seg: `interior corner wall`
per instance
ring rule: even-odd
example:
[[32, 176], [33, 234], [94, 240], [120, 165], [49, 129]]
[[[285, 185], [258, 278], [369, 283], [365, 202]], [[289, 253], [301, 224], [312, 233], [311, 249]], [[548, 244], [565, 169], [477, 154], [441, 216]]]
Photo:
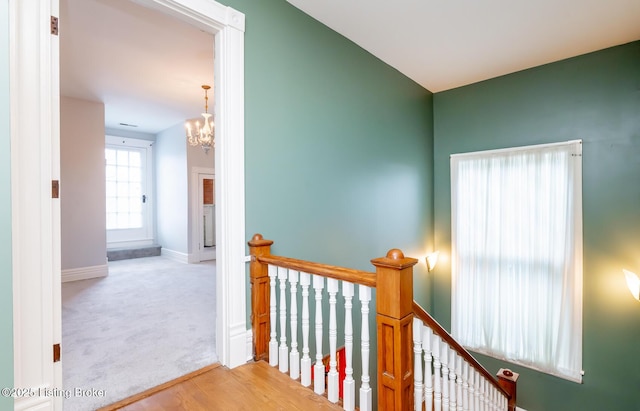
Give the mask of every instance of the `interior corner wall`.
[[[428, 91], [342, 36], [282, 0], [220, 0], [246, 15], [245, 50], [245, 158], [246, 240], [259, 233], [275, 242], [271, 250], [275, 254], [374, 272], [370, 259], [384, 256], [391, 248], [399, 248], [408, 256], [420, 257], [432, 246], [430, 220], [432, 209], [432, 94]], [[417, 299], [428, 308], [429, 293], [425, 262], [415, 266], [414, 285]], [[371, 357], [372, 384], [376, 386], [375, 359]], [[371, 352], [376, 353], [376, 338], [371, 339]], [[360, 319], [355, 319], [354, 327], [359, 330]], [[248, 286], [246, 306], [250, 306]]]
[[186, 261], [188, 250], [188, 180], [186, 143], [183, 124], [178, 124], [157, 134], [154, 149], [154, 162], [156, 182], [156, 197], [157, 241], [164, 249], [184, 255]]
[[63, 270], [102, 266], [106, 265], [106, 216], [104, 155], [105, 139], [104, 116], [104, 103], [94, 102], [67, 97], [60, 97], [60, 150], [61, 176], [60, 189], [61, 211], [61, 229], [62, 251], [61, 262]]
[[[0, 2], [0, 29], [2, 33], [0, 37], [0, 91], [0, 144], [0, 347], [4, 348], [0, 352], [0, 387], [13, 387], [14, 368], [13, 347], [13, 311], [12, 258], [11, 191], [10, 108], [10, 100], [9, 89], [10, 85], [9, 68], [9, 2]], [[0, 396], [0, 409], [13, 409], [13, 399], [10, 397]]]
[[[638, 347], [640, 336], [639, 307], [626, 288], [622, 268], [640, 272], [640, 214], [638, 210], [640, 197], [640, 42], [635, 42], [444, 92], [434, 95], [435, 140], [434, 147], [435, 232], [436, 246], [442, 251], [451, 251], [450, 179], [449, 156], [456, 153], [579, 139], [583, 140], [583, 219], [584, 241], [583, 354], [584, 381], [582, 385], [481, 356], [483, 365], [495, 372], [505, 365], [521, 374], [518, 383], [518, 405], [527, 410], [638, 410], [640, 381]], [[434, 312], [437, 320], [450, 330], [450, 265], [444, 260], [435, 272]]]
[[[385, 255], [390, 248], [400, 248], [409, 256], [421, 256], [429, 245], [429, 216], [431, 212], [432, 148], [432, 94], [355, 44], [282, 0], [221, 0], [246, 15], [245, 52], [245, 100], [246, 240], [258, 232], [275, 241], [273, 252], [334, 264], [373, 271], [370, 259]], [[425, 264], [421, 264], [416, 275], [419, 280], [427, 275]]]

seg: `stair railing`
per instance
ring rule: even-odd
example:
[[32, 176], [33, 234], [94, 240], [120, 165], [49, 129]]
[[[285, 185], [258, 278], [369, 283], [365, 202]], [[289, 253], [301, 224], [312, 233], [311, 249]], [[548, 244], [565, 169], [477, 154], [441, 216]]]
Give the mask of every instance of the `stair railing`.
[[[342, 391], [342, 407], [346, 410], [423, 410], [513, 410], [515, 402], [515, 379], [506, 374], [497, 382], [428, 314], [413, 301], [413, 267], [418, 260], [405, 257], [399, 249], [390, 250], [385, 257], [370, 260], [376, 269], [375, 273], [271, 255], [272, 242], [257, 234], [248, 242], [250, 249], [251, 315], [255, 360], [264, 360], [303, 385], [328, 398], [332, 403], [340, 403], [338, 391]], [[372, 289], [376, 289], [377, 383], [378, 407], [372, 404], [373, 393], [370, 384], [370, 339], [369, 320]], [[344, 303], [344, 366], [344, 379], [340, 388], [337, 359], [337, 343], [338, 331], [337, 310], [338, 298]], [[353, 328], [353, 299], [357, 294], [361, 307], [361, 328], [358, 334]], [[357, 354], [362, 364], [362, 375], [354, 376], [354, 341], [358, 337], [360, 344]], [[328, 295], [329, 324], [323, 320], [322, 300], [325, 288]], [[329, 351], [327, 366], [323, 350], [323, 334], [328, 331]], [[315, 356], [311, 359], [310, 340], [312, 328], [315, 339]], [[315, 304], [315, 314], [312, 325], [310, 315], [311, 300]], [[356, 405], [355, 389], [358, 384], [360, 402]], [[302, 336], [301, 348], [297, 334]]]

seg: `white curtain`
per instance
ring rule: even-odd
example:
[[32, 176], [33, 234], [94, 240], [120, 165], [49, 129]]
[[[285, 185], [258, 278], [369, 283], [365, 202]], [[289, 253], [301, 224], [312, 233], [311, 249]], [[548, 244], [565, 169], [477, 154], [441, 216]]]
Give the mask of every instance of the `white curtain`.
[[473, 350], [575, 381], [581, 382], [582, 352], [582, 214], [581, 141], [453, 155], [451, 159], [452, 205], [452, 333], [462, 344]]

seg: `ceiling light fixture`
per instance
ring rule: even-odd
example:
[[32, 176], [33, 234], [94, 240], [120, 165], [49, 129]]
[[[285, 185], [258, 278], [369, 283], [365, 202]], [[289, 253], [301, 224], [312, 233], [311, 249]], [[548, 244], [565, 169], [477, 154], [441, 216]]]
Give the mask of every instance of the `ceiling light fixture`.
[[208, 113], [208, 91], [211, 87], [208, 85], [201, 85], [205, 92], [205, 112], [201, 114], [204, 118], [201, 126], [200, 121], [196, 120], [193, 124], [192, 120], [185, 123], [187, 139], [190, 145], [195, 146], [200, 145], [207, 154], [209, 150], [214, 144], [214, 132], [215, 130], [212, 114]]

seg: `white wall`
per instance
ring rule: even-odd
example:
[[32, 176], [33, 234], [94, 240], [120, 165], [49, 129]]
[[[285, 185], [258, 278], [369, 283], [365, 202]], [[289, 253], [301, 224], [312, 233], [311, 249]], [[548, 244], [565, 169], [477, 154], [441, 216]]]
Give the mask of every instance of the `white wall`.
[[163, 248], [163, 252], [167, 250], [184, 255], [185, 261], [188, 254], [188, 237], [189, 215], [187, 161], [187, 147], [183, 124], [180, 123], [157, 134], [155, 146], [156, 191], [157, 231], [158, 242]]
[[61, 178], [60, 185], [62, 250], [61, 263], [63, 272], [71, 269], [75, 270], [106, 265], [105, 191], [104, 142], [105, 135], [104, 120], [104, 104], [97, 102], [93, 102], [66, 97], [61, 97], [60, 106], [60, 140]]

